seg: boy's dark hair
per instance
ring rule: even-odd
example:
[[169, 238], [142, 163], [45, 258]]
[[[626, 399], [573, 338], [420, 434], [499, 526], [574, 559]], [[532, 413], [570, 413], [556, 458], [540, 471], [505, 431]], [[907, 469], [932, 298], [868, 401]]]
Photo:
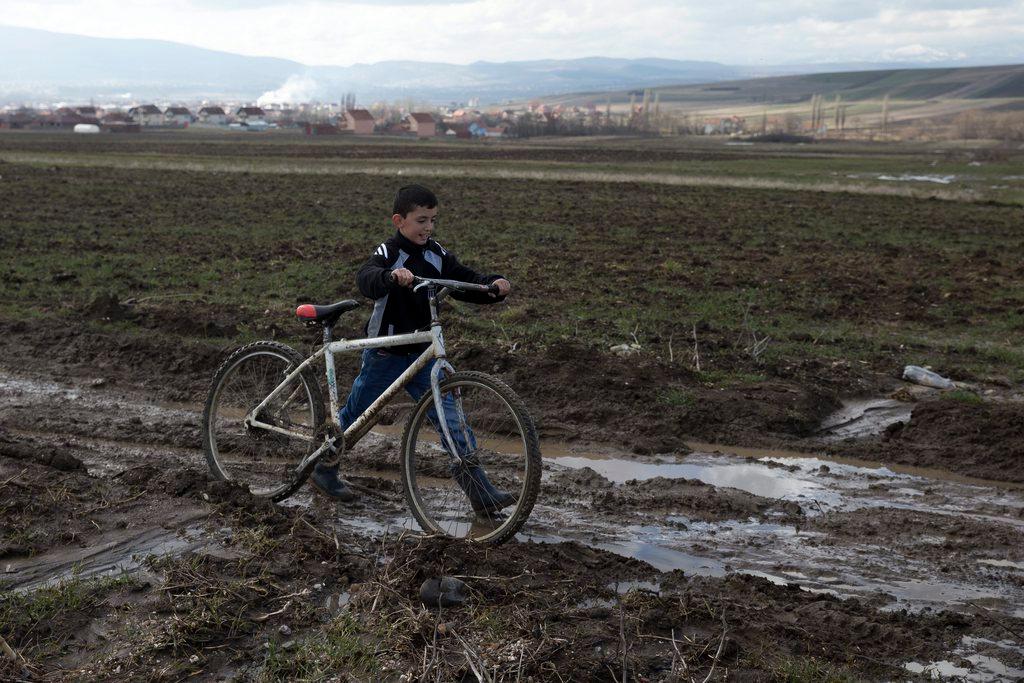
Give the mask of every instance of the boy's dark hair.
[[400, 188], [396, 194], [393, 206], [393, 214], [397, 214], [406, 217], [408, 213], [416, 207], [433, 208], [437, 206], [438, 202], [437, 198], [432, 191], [425, 187], [420, 185], [409, 185]]

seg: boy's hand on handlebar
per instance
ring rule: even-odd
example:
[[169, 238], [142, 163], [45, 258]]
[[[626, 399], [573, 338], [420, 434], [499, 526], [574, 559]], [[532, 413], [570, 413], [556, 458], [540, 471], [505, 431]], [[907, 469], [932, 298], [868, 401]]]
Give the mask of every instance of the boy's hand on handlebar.
[[510, 293], [511, 289], [511, 285], [509, 281], [503, 278], [501, 278], [495, 281], [491, 284], [497, 287], [497, 296], [506, 296]]
[[408, 269], [404, 268], [401, 268], [391, 271], [390, 276], [392, 282], [395, 282], [401, 286], [406, 287], [412, 286], [414, 278], [413, 273]]

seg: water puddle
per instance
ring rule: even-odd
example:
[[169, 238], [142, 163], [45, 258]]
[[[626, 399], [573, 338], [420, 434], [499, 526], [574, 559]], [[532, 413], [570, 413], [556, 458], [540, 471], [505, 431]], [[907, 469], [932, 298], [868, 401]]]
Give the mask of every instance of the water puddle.
[[628, 481], [641, 481], [659, 477], [674, 479], [694, 479], [713, 486], [736, 488], [759, 496], [789, 500], [804, 498], [814, 498], [824, 502], [831, 497], [823, 486], [813, 481], [794, 476], [782, 468], [772, 468], [760, 463], [738, 463], [733, 459], [727, 459], [708, 454], [693, 454], [683, 463], [654, 463], [612, 458], [587, 458], [574, 456], [546, 458], [546, 462], [559, 467], [574, 469], [589, 467], [615, 484], [621, 484]]
[[928, 175], [902, 174], [897, 176], [889, 175], [878, 175], [876, 179], [886, 181], [911, 182], [926, 182], [947, 185], [958, 179], [956, 175]]
[[703, 557], [655, 543], [640, 541], [607, 541], [588, 543], [593, 547], [608, 551], [621, 556], [641, 560], [663, 572], [681, 570], [689, 574], [718, 577], [726, 575], [726, 569], [722, 563], [710, 557]]
[[36, 397], [44, 397], [49, 399], [58, 398], [64, 398], [72, 400], [78, 399], [81, 395], [78, 390], [50, 382], [22, 379], [0, 374], [0, 391], [8, 400], [12, 398], [29, 396]]
[[1013, 569], [1021, 571], [1024, 571], [1024, 562], [1016, 562], [1000, 559], [979, 559], [976, 561], [980, 564], [996, 567]]
[[347, 590], [340, 593], [331, 593], [326, 596], [323, 606], [332, 616], [336, 616], [346, 609], [351, 599], [351, 592]]
[[[866, 598], [888, 609], [972, 609], [971, 604], [983, 604], [996, 611], [1016, 616], [1024, 602], [1024, 587], [968, 572], [950, 575], [938, 567], [945, 554], [934, 555], [935, 559], [921, 559], [915, 547], [941, 547], [947, 540], [945, 533], [921, 534], [911, 542], [886, 545], [887, 538], [855, 538], [836, 545], [826, 533], [763, 519], [741, 519], [711, 522], [675, 514], [634, 514], [649, 520], [641, 524], [624, 522], [613, 515], [590, 514], [538, 504], [525, 537], [540, 542], [571, 540], [644, 561], [663, 571], [680, 569], [689, 574], [721, 576], [733, 571], [762, 577], [780, 585], [795, 584], [808, 591]], [[959, 519], [966, 518], [1018, 528], [1024, 527], [1019, 511], [1024, 507], [1024, 498], [1018, 488], [1002, 488], [950, 476], [936, 479], [870, 463], [837, 460], [781, 451], [708, 447], [719, 452], [694, 452], [683, 460], [567, 456], [545, 460], [555, 470], [589, 467], [619, 486], [630, 480], [648, 480], [654, 477], [695, 479], [719, 487], [731, 487], [760, 496], [799, 502], [809, 521], [826, 512], [852, 512], [865, 508], [892, 508]], [[1011, 571], [1024, 570], [1024, 563], [1012, 558], [977, 559], [976, 567], [992, 566]], [[741, 449], [745, 458], [721, 452]], [[859, 414], [872, 414], [867, 403]]]
[[916, 662], [912, 662], [905, 664], [904, 668], [908, 671], [915, 674], [923, 674], [928, 676], [933, 679], [953, 678], [964, 679], [971, 671], [967, 668], [958, 667], [951, 662], [943, 660], [925, 665]]
[[176, 556], [220, 545], [220, 538], [193, 522], [206, 516], [206, 512], [196, 512], [182, 516], [178, 521], [184, 526], [171, 529], [156, 527], [105, 534], [85, 548], [62, 548], [32, 557], [5, 561], [0, 578], [10, 590], [25, 591], [53, 585], [73, 578], [84, 579], [137, 571], [149, 556]]
[[[925, 664], [918, 662], [909, 662], [904, 665], [907, 671], [916, 674], [922, 674], [934, 680], [952, 679], [971, 682], [1010, 682], [1024, 680], [1024, 649], [1018, 644], [1011, 641], [995, 641], [965, 635], [951, 654], [957, 658], [957, 663], [947, 660], [936, 661]], [[1001, 658], [1018, 663], [1015, 665], [1007, 665]]]
[[632, 591], [648, 592], [657, 594], [660, 593], [660, 582], [656, 581], [632, 580], [626, 581], [619, 581], [608, 584], [608, 588], [615, 591], [618, 595], [624, 595]]
[[891, 424], [901, 421], [908, 422], [913, 408], [913, 404], [890, 399], [846, 401], [842, 408], [826, 418], [819, 429], [819, 434], [828, 441], [835, 441], [851, 438], [861, 438], [878, 434]]

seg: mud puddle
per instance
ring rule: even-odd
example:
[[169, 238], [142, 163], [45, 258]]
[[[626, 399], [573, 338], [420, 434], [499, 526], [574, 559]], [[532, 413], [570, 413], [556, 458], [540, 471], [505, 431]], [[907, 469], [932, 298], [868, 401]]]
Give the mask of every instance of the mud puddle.
[[[980, 606], [1016, 617], [1024, 617], [1024, 590], [1018, 577], [1024, 567], [1024, 555], [1013, 544], [1024, 541], [1024, 494], [1019, 490], [896, 472], [886, 467], [856, 465], [777, 451], [757, 460], [718, 453], [695, 453], [678, 462], [599, 457], [557, 457], [548, 461], [552, 473], [587, 468], [606, 480], [611, 490], [645, 480], [694, 479], [716, 487], [731, 487], [756, 496], [795, 502], [804, 514], [795, 521], [778, 519], [778, 513], [742, 519], [704, 520], [688, 514], [637, 512], [629, 516], [602, 515], [580, 490], [576, 507], [539, 505], [527, 536], [538, 541], [573, 540], [648, 562], [664, 571], [675, 569], [715, 577], [734, 571], [760, 576], [780, 584], [795, 584], [806, 590], [865, 599], [883, 609], [957, 609], [971, 612]], [[960, 534], [983, 533], [991, 528], [1007, 538], [1004, 544], [974, 551], [969, 560], [947, 550]], [[870, 526], [870, 520], [882, 514], [894, 524], [920, 525], [927, 532], [900, 537], [896, 530]], [[966, 518], [972, 526], [960, 528]]]
[[[949, 679], [972, 682], [1003, 681], [1018, 681], [1024, 679], [1024, 649], [1012, 641], [995, 641], [984, 638], [965, 636], [950, 654], [959, 661], [943, 660], [929, 663], [909, 662], [905, 665], [906, 670], [912, 673], [925, 675], [933, 679]], [[1009, 661], [1019, 662], [1016, 666], [1005, 664], [999, 657]]]
[[909, 421], [914, 404], [889, 398], [873, 399], [845, 401], [842, 408], [824, 419], [818, 433], [820, 437], [828, 441], [837, 441], [849, 438], [860, 438], [879, 434], [892, 423]]
[[706, 454], [692, 454], [683, 463], [665, 462], [647, 462], [606, 457], [576, 457], [570, 456], [549, 458], [545, 457], [545, 462], [557, 468], [579, 469], [588, 467], [616, 485], [631, 481], [641, 481], [661, 477], [669, 479], [696, 479], [712, 486], [737, 488], [755, 495], [786, 500], [804, 499], [828, 506], [837, 498], [818, 482], [809, 477], [800, 477], [779, 469], [772, 469], [760, 463], [739, 463], [736, 459]]
[[212, 548], [220, 544], [218, 535], [212, 534], [199, 523], [209, 513], [201, 510], [191, 510], [162, 526], [122, 530], [106, 533], [82, 547], [60, 547], [36, 556], [15, 558], [2, 561], [3, 571], [0, 577], [8, 590], [25, 591], [53, 585], [72, 579], [86, 579], [138, 571], [149, 557], [176, 556]]

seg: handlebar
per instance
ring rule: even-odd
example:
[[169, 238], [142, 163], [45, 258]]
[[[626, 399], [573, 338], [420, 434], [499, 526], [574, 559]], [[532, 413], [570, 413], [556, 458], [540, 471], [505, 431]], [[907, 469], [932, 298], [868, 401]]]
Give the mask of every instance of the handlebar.
[[[452, 290], [462, 292], [475, 292], [497, 294], [499, 293], [499, 289], [496, 284], [484, 285], [453, 280], [433, 278], [427, 278], [413, 275], [413, 290], [415, 291], [423, 287], [433, 285], [442, 288], [442, 290]], [[438, 293], [439, 298], [444, 295], [444, 291]]]

